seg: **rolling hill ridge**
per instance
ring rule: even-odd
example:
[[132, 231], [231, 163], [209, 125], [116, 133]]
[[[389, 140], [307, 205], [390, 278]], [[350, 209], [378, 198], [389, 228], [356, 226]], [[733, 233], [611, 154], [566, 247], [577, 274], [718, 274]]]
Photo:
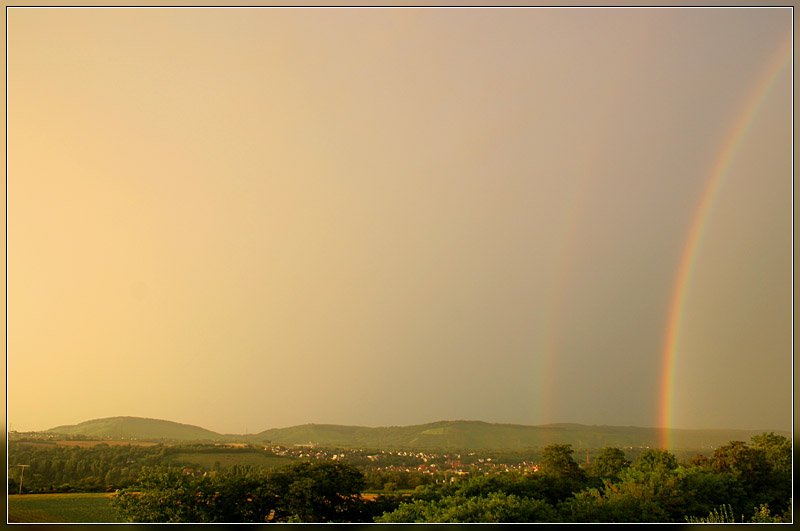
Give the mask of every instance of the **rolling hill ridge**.
[[[491, 423], [479, 421], [442, 421], [410, 426], [371, 427], [324, 424], [307, 424], [284, 428], [268, 429], [258, 433], [245, 435], [221, 434], [196, 426], [164, 420], [135, 417], [111, 417], [86, 421], [75, 425], [59, 426], [46, 431], [54, 434], [79, 435], [88, 437], [186, 442], [190, 441], [231, 442], [290, 445], [310, 443], [321, 446], [374, 448], [479, 449], [516, 449], [542, 447], [552, 444], [571, 444], [575, 449], [584, 448], [658, 446], [662, 430], [655, 428], [624, 426], [595, 426], [576, 424], [523, 425]], [[669, 434], [675, 448], [708, 448], [722, 445], [734, 440], [748, 441], [761, 430], [695, 429], [675, 429]], [[790, 436], [789, 432], [776, 431], [779, 435]]]

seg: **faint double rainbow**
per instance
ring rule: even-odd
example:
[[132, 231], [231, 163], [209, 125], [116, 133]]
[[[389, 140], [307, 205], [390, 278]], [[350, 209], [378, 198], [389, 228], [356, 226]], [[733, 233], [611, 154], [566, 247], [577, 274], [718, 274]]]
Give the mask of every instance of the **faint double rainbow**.
[[711, 167], [700, 201], [697, 206], [689, 228], [679, 263], [669, 307], [662, 354], [659, 412], [660, 444], [662, 448], [670, 448], [669, 430], [672, 424], [674, 389], [674, 371], [687, 294], [691, 286], [693, 273], [697, 252], [702, 242], [706, 227], [718, 192], [742, 143], [767, 96], [784, 70], [791, 64], [791, 35], [777, 47], [744, 103], [722, 142], [721, 147]]

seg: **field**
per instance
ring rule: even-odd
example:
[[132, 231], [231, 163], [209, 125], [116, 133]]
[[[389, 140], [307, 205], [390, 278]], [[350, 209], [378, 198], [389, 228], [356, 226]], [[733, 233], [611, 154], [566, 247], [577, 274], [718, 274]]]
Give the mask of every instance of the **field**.
[[57, 446], [88, 448], [94, 447], [99, 445], [114, 446], [130, 446], [149, 447], [157, 445], [158, 443], [150, 441], [126, 440], [61, 440], [35, 441], [25, 440], [19, 441], [20, 443], [40, 448], [47, 448]]
[[294, 458], [277, 456], [263, 452], [237, 451], [234, 450], [229, 452], [196, 452], [176, 453], [169, 456], [170, 462], [175, 465], [198, 465], [203, 468], [212, 469], [217, 462], [221, 468], [225, 468], [235, 465], [249, 465], [267, 468], [274, 468], [283, 466], [294, 462]]
[[8, 514], [9, 522], [22, 523], [95, 523], [122, 522], [115, 511], [110, 505], [110, 494], [102, 493], [70, 493], [66, 494], [34, 494], [8, 495]]
[[110, 446], [139, 446], [148, 447], [157, 445], [158, 443], [149, 441], [127, 440], [88, 440], [84, 441], [78, 440], [59, 440], [55, 443], [60, 446], [93, 447], [102, 444]]

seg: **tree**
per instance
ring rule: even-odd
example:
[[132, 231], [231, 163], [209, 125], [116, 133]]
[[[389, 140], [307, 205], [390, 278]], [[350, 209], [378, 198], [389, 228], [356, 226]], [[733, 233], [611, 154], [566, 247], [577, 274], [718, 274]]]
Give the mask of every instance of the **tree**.
[[698, 518], [707, 516], [716, 509], [725, 505], [738, 508], [743, 508], [747, 495], [739, 479], [729, 474], [714, 471], [705, 467], [691, 466], [680, 471], [679, 478], [679, 489], [683, 494], [683, 514], [688, 517]]
[[[746, 493], [746, 502], [740, 506], [733, 505], [736, 512], [749, 513], [756, 507], [763, 503], [768, 503], [773, 496], [771, 492], [772, 471], [764, 450], [760, 448], [752, 448], [742, 441], [733, 441], [716, 449], [711, 457], [711, 468], [718, 472], [729, 474], [738, 479]], [[788, 498], [780, 502], [788, 502]]]
[[706, 468], [710, 468], [712, 466], [710, 465], [711, 461], [706, 455], [698, 453], [690, 459], [689, 464], [694, 467]]
[[571, 456], [574, 452], [570, 444], [554, 444], [546, 447], [543, 452], [542, 460], [540, 470], [542, 474], [559, 478], [581, 481], [585, 480], [585, 473], [574, 460]]
[[635, 459], [631, 465], [620, 472], [620, 480], [618, 484], [607, 483], [606, 494], [612, 497], [617, 513], [625, 516], [617, 516], [618, 521], [656, 522], [681, 521], [684, 512], [683, 508], [685, 503], [680, 487], [677, 461], [674, 455], [664, 449], [647, 449]]
[[269, 479], [280, 500], [276, 505], [275, 519], [280, 521], [317, 522], [344, 522], [351, 521], [360, 513], [363, 502], [360, 497], [360, 493], [365, 483], [363, 474], [353, 466], [342, 463], [322, 462], [301, 462], [276, 471]]
[[608, 447], [602, 449], [601, 453], [596, 459], [591, 469], [592, 475], [600, 478], [614, 480], [618, 479], [619, 473], [630, 465], [630, 461], [627, 460], [624, 451], [618, 448]]
[[595, 488], [590, 488], [576, 493], [571, 497], [561, 502], [558, 506], [562, 521], [566, 522], [587, 523], [613, 522], [613, 518], [607, 501], [599, 490]]
[[561, 502], [558, 507], [562, 520], [570, 522], [629, 522], [656, 523], [676, 521], [670, 511], [662, 504], [662, 500], [653, 495], [653, 490], [651, 486], [633, 481], [625, 481], [617, 486], [606, 479], [604, 490], [586, 489]]
[[112, 498], [111, 505], [119, 511], [126, 520], [133, 522], [195, 522], [200, 523], [220, 521], [214, 511], [220, 508], [214, 504], [215, 496], [209, 478], [197, 478], [182, 475], [178, 470], [145, 470], [138, 484], [131, 489], [124, 489]]
[[662, 449], [647, 449], [632, 463], [630, 467], [633, 472], [645, 478], [656, 478], [668, 475], [678, 467], [677, 461], [674, 455], [667, 451]]
[[573, 450], [570, 444], [555, 444], [545, 447], [543, 454], [537, 479], [538, 487], [543, 489], [545, 498], [554, 505], [586, 487], [586, 474], [572, 458]]
[[791, 505], [790, 500], [792, 493], [792, 443], [790, 439], [770, 432], [751, 437], [752, 447], [756, 452], [761, 452], [769, 469], [765, 483], [760, 489], [762, 496], [758, 504], [775, 508], [779, 511], [784, 510], [789, 510]]
[[739, 441], [731, 441], [731, 442], [716, 449], [713, 454], [711, 461], [711, 465], [713, 469], [720, 472], [731, 473], [760, 479], [768, 473], [769, 467], [764, 450], [749, 447], [745, 442]]
[[791, 440], [785, 437], [770, 432], [765, 434], [756, 435], [751, 438], [752, 448], [763, 452], [766, 461], [772, 470], [779, 473], [786, 473], [791, 474], [792, 458], [792, 444]]

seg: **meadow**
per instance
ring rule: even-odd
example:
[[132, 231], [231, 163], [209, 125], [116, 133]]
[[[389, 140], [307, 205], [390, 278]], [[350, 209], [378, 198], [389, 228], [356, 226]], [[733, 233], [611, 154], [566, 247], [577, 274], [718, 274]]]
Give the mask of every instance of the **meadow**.
[[8, 495], [8, 521], [15, 523], [109, 523], [122, 522], [116, 511], [110, 506], [111, 494], [105, 493], [61, 493], [57, 494], [34, 494]]
[[229, 450], [224, 452], [179, 452], [169, 455], [167, 462], [173, 465], [196, 466], [202, 469], [212, 470], [216, 468], [227, 468], [233, 466], [252, 466], [268, 468], [274, 468], [286, 465], [294, 461], [294, 458], [277, 456], [262, 452]]

